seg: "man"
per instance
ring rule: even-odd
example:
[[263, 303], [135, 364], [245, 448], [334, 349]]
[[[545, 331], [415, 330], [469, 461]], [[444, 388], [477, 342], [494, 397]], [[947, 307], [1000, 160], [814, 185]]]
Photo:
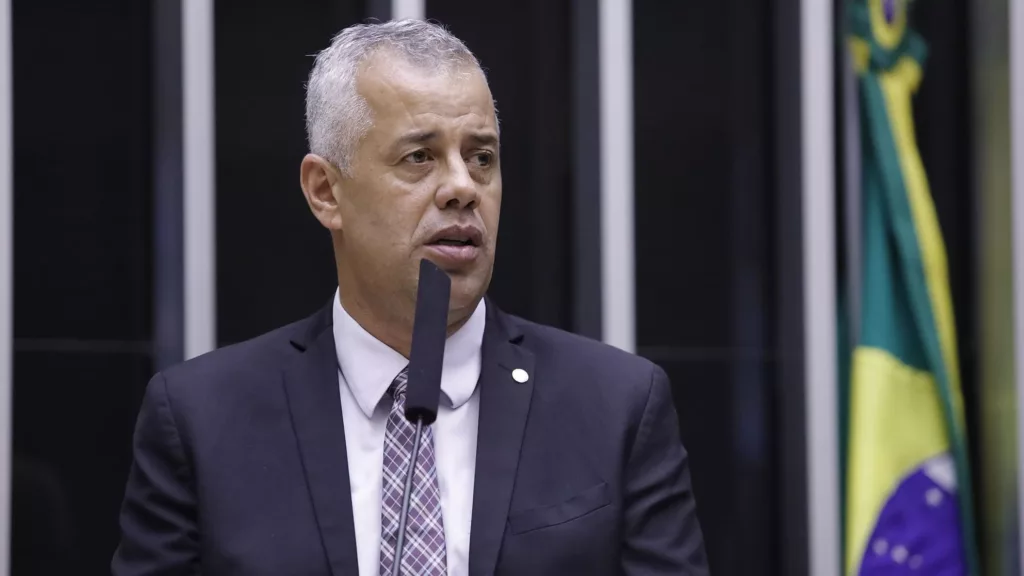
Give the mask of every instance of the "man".
[[421, 441], [402, 564], [402, 574], [590, 574], [707, 574], [706, 562], [685, 455], [665, 373], [650, 362], [595, 342], [507, 315], [484, 297], [491, 278], [502, 195], [498, 124], [491, 94], [480, 66], [463, 44], [440, 27], [418, 20], [348, 27], [317, 58], [308, 84], [307, 123], [311, 153], [301, 162], [300, 183], [312, 213], [332, 233], [339, 287], [330, 304], [312, 317], [263, 336], [195, 359], [157, 375], [148, 387], [136, 430], [135, 455], [121, 516], [123, 539], [113, 559], [113, 574], [388, 575], [395, 561], [399, 512], [412, 440], [402, 413], [420, 259], [430, 259], [452, 278], [439, 415]]

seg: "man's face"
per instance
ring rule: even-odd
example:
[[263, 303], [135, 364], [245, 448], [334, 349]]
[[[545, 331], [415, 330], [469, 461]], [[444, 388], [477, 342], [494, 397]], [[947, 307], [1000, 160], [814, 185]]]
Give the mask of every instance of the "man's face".
[[482, 73], [476, 67], [464, 66], [449, 73], [418, 69], [398, 56], [383, 52], [369, 58], [357, 78], [357, 88], [371, 110], [373, 125], [357, 146], [348, 174], [333, 187], [341, 219], [341, 233], [336, 236], [343, 276], [347, 274], [364, 298], [405, 298], [408, 303], [415, 299], [420, 258], [429, 259], [452, 277], [450, 319], [467, 316], [488, 288], [492, 272], [502, 192], [496, 120], [492, 97]]

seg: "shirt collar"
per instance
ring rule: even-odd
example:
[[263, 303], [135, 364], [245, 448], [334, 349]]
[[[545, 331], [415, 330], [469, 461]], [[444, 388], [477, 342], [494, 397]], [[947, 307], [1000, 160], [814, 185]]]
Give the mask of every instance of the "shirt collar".
[[[393, 380], [408, 364], [408, 359], [370, 334], [349, 315], [340, 302], [340, 292], [336, 292], [333, 309], [333, 330], [339, 367], [346, 383], [364, 414], [371, 417]], [[481, 369], [481, 351], [486, 319], [485, 299], [481, 300], [468, 321], [455, 333], [448, 337], [444, 353], [441, 384], [442, 401], [456, 409], [469, 400], [475, 390]]]

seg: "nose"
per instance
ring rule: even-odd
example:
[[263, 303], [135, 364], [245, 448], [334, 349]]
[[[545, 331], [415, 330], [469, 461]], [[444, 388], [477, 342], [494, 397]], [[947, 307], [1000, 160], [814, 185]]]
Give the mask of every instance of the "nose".
[[441, 184], [436, 192], [435, 199], [438, 208], [442, 210], [449, 209], [466, 209], [471, 210], [477, 207], [479, 198], [476, 184], [464, 159], [458, 154], [453, 154], [453, 158], [446, 163], [447, 171]]

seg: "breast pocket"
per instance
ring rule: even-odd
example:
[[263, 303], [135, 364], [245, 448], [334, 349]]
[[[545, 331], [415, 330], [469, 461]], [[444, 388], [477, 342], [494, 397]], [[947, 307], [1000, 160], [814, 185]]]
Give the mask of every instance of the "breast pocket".
[[570, 498], [562, 503], [510, 513], [508, 521], [511, 534], [519, 534], [568, 522], [582, 517], [606, 506], [612, 502], [607, 484], [603, 482]]

